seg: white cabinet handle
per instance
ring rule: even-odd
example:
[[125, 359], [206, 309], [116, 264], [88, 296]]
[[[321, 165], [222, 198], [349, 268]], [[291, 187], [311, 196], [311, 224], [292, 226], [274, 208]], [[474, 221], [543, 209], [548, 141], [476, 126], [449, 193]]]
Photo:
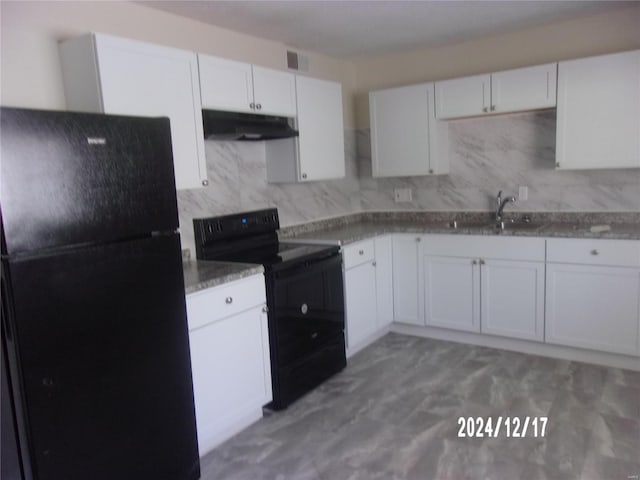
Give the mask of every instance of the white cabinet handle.
[[488, 112], [488, 107], [483, 107], [482, 111], [484, 112]]
[[232, 304], [233, 300], [234, 299], [230, 296], [225, 298], [225, 303], [228, 304]]
[[264, 313], [268, 313], [269, 310], [267, 306], [266, 305], [262, 307], [262, 312]]
[[372, 263], [373, 268], [374, 266], [375, 268], [377, 264], [374, 260]]
[[480, 258], [479, 263], [480, 265], [484, 265], [485, 264], [485, 260], [481, 259]]
[[303, 173], [302, 176], [303, 179], [306, 179], [307, 178], [307, 174], [305, 173]]
[[252, 110], [256, 108], [254, 107], [256, 107], [254, 102], [251, 102], [249, 105]]
[[202, 181], [202, 185], [204, 186], [208, 186], [209, 184], [209, 183], [208, 179], [203, 179]]
[[256, 109], [259, 110], [261, 110], [262, 107], [260, 103], [257, 103], [256, 105]]
[[359, 250], [359, 255], [363, 255], [364, 253], [364, 251], [363, 250]]
[[472, 265], [476, 265], [478, 263], [477, 260], [473, 259], [472, 262], [471, 261]]
[[495, 105], [491, 105], [490, 109], [491, 111], [495, 111], [496, 110], [496, 106]]
[[592, 249], [594, 250], [591, 250], [590, 254], [595, 256], [598, 255], [599, 255], [599, 251], [596, 249]]

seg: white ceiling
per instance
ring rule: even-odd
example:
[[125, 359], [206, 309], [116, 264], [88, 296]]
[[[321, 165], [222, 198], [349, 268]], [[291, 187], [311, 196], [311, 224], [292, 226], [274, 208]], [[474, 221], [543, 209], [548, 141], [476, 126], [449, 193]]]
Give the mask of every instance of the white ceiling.
[[364, 57], [460, 42], [486, 36], [599, 13], [631, 5], [635, 1], [592, 1], [578, 0], [566, 1], [534, 0], [489, 1], [485, 0], [395, 1], [344, 0], [252, 1], [211, 1], [169, 0], [165, 1], [144, 1], [136, 2], [161, 10], [239, 32], [280, 42], [296, 49], [311, 51], [349, 60]]

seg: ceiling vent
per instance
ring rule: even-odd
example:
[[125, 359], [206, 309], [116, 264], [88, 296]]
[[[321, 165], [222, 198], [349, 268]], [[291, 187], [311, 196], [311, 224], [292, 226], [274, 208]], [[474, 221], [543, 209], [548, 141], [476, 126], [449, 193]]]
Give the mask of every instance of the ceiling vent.
[[303, 55], [296, 52], [287, 50], [287, 67], [290, 69], [302, 72], [309, 72], [309, 61], [308, 57]]

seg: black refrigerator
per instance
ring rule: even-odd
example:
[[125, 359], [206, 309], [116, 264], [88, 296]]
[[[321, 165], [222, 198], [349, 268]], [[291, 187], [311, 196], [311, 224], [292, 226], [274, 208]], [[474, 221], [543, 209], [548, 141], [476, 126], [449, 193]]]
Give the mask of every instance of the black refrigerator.
[[0, 212], [2, 220], [1, 273], [2, 311], [2, 387], [0, 400], [2, 412], [2, 480], [100, 480], [151, 479], [192, 480], [200, 477], [183, 277], [169, 120], [93, 114], [2, 108], [0, 112]]

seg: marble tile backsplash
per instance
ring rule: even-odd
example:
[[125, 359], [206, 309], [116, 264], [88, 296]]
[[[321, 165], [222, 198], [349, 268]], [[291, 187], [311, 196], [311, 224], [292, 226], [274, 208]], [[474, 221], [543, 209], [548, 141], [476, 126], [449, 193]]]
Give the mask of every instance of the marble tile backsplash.
[[[555, 171], [555, 111], [546, 111], [449, 121], [450, 174], [432, 177], [371, 178], [370, 130], [345, 130], [346, 175], [345, 179], [299, 184], [270, 184], [266, 182], [266, 163], [263, 143], [205, 141], [209, 186], [203, 189], [178, 191], [178, 202], [183, 248], [194, 249], [192, 218], [211, 216], [269, 207], [278, 207], [282, 227], [362, 211], [411, 210], [447, 211], [487, 211], [493, 209], [493, 201], [498, 190], [503, 190], [506, 195], [517, 195], [519, 184], [529, 187], [529, 199], [507, 208], [524, 211], [578, 211], [640, 211], [640, 169], [575, 171]], [[394, 188], [412, 188], [413, 201], [409, 203], [394, 203]]]
[[[371, 177], [370, 135], [368, 130], [358, 131], [357, 142], [362, 210], [492, 210], [497, 192], [502, 189], [505, 195], [517, 195], [519, 184], [529, 188], [528, 200], [507, 208], [525, 211], [640, 211], [640, 169], [565, 171], [555, 171], [555, 141], [556, 119], [555, 110], [504, 115], [449, 121], [450, 175], [375, 179]], [[412, 188], [413, 203], [394, 203], [393, 188]]]
[[298, 224], [317, 219], [339, 216], [360, 211], [360, 192], [356, 153], [356, 135], [354, 131], [345, 131], [345, 151], [346, 175], [344, 179], [298, 184], [277, 184], [267, 183], [266, 162], [263, 142], [235, 142], [205, 141], [205, 149], [209, 182], [208, 188], [177, 191], [181, 235], [183, 248], [189, 248], [195, 252], [192, 218], [215, 216], [244, 211], [273, 207], [278, 207], [281, 226], [286, 226]]

